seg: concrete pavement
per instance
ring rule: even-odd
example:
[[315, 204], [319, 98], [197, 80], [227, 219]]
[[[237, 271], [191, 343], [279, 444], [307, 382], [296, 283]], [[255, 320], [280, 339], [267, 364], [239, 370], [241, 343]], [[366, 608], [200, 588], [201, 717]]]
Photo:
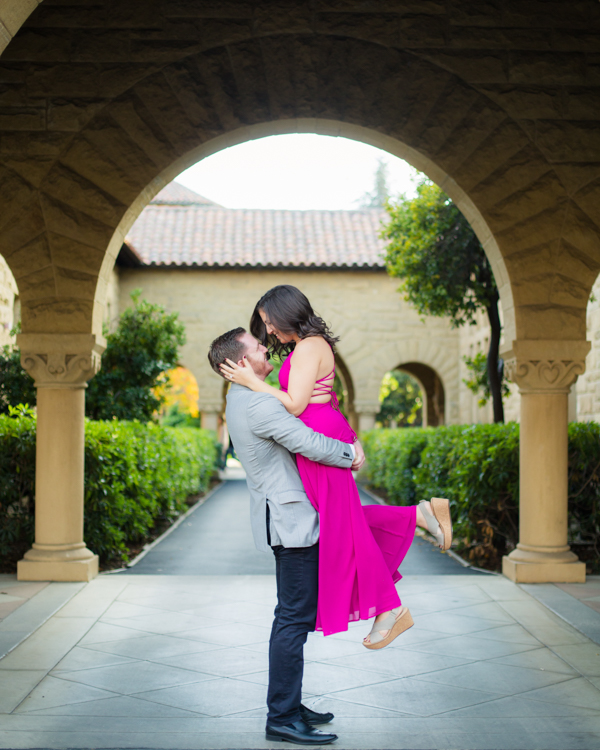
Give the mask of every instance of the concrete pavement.
[[[209, 529], [224, 511], [232, 527], [232, 565], [239, 566], [247, 542], [235, 530], [245, 497], [242, 485], [226, 486], [193, 515], [191, 528], [183, 525], [165, 539], [176, 545], [168, 553], [195, 562], [194, 574], [161, 573], [156, 576], [141, 572], [141, 564], [172, 564], [158, 546], [129, 572], [103, 575], [82, 588], [62, 608], [0, 662], [0, 748], [150, 748], [158, 750], [208, 750], [282, 747], [265, 741], [264, 734], [268, 639], [275, 598], [275, 583], [272, 574], [204, 574], [200, 567], [211, 543], [223, 539]], [[332, 729], [341, 737], [333, 747], [428, 750], [593, 750], [600, 747], [600, 646], [517, 585], [501, 577], [461, 570], [456, 574], [408, 575], [397, 585], [404, 603], [410, 606], [416, 624], [385, 650], [370, 653], [360, 644], [369, 624], [353, 624], [347, 632], [326, 638], [312, 633], [306, 646], [305, 703], [336, 714]], [[198, 522], [198, 538], [195, 549], [190, 533]], [[218, 566], [220, 572], [228, 561], [223, 555]], [[154, 550], [163, 556], [151, 561]], [[182, 528], [181, 543], [175, 535]]]
[[[178, 527], [128, 570], [126, 574], [143, 575], [258, 575], [275, 574], [274, 557], [256, 550], [250, 529], [249, 500], [245, 480], [241, 478], [227, 481]], [[477, 574], [417, 536], [402, 566], [402, 575], [471, 575]], [[374, 499], [359, 486], [359, 491], [363, 505], [375, 504]]]

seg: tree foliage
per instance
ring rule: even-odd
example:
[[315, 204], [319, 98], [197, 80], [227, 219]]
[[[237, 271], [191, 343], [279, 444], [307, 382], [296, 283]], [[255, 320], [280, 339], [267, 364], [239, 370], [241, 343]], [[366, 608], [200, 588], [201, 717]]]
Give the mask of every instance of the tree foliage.
[[[464, 383], [473, 394], [479, 396], [478, 402], [478, 406], [483, 407], [486, 405], [492, 396], [487, 371], [487, 358], [483, 352], [479, 352], [473, 357], [466, 356], [462, 358], [470, 372], [470, 377], [463, 379]], [[501, 384], [502, 397], [507, 397], [510, 393], [510, 387], [504, 379]]]
[[169, 370], [166, 374], [166, 383], [155, 389], [155, 395], [163, 401], [160, 410], [160, 423], [167, 426], [199, 426], [200, 422], [198, 405], [199, 393], [197, 381], [191, 372], [185, 368], [180, 366]]
[[184, 326], [179, 322], [177, 313], [169, 314], [160, 306], [142, 299], [140, 290], [132, 294], [133, 306], [126, 309], [120, 317], [117, 329], [107, 335], [107, 348], [103, 355], [101, 370], [90, 382], [86, 396], [86, 414], [93, 419], [111, 419], [148, 421], [154, 418], [165, 398], [164, 387], [168, 381], [166, 373], [178, 364], [179, 349], [185, 342]]
[[407, 300], [422, 314], [450, 317], [455, 326], [473, 322], [477, 311], [493, 303], [497, 290], [490, 264], [477, 237], [463, 215], [445, 193], [436, 185], [426, 179], [418, 184], [416, 198], [400, 200], [396, 205], [387, 204], [390, 221], [381, 234], [387, 241], [386, 265], [389, 274], [402, 280], [400, 288]]
[[487, 312], [491, 328], [490, 344], [487, 360], [488, 380], [494, 403], [494, 421], [503, 422], [501, 383], [503, 374], [498, 354], [501, 329], [498, 305], [499, 295], [491, 267], [479, 240], [463, 215], [446, 194], [429, 180], [423, 179], [417, 186], [417, 195], [411, 199], [402, 198], [396, 205], [388, 203], [386, 207], [391, 221], [382, 229], [382, 237], [387, 240], [386, 265], [389, 275], [402, 279], [399, 291], [403, 292], [406, 300], [422, 314], [449, 317], [455, 327], [475, 323], [477, 311], [482, 309]]

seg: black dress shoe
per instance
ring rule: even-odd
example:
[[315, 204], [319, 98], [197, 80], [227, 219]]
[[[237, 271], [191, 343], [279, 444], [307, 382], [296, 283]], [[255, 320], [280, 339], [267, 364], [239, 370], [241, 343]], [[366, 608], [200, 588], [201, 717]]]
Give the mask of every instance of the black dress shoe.
[[338, 739], [337, 735], [323, 732], [312, 727], [301, 719], [301, 720], [282, 726], [274, 726], [267, 723], [266, 728], [266, 739], [273, 741], [287, 741], [295, 744], [316, 746], [328, 744]]
[[301, 704], [300, 707], [300, 714], [302, 719], [309, 725], [314, 726], [328, 723], [333, 720], [334, 716], [331, 712], [321, 713], [312, 710]]

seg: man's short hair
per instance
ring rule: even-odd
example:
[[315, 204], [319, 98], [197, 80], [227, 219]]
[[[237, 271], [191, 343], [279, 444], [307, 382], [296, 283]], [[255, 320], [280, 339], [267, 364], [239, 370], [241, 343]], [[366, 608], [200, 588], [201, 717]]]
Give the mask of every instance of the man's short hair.
[[215, 339], [210, 346], [208, 356], [209, 362], [213, 370], [218, 374], [224, 376], [218, 366], [224, 363], [227, 358], [237, 363], [243, 356], [246, 349], [246, 345], [238, 339], [247, 331], [242, 327], [238, 327], [223, 334]]

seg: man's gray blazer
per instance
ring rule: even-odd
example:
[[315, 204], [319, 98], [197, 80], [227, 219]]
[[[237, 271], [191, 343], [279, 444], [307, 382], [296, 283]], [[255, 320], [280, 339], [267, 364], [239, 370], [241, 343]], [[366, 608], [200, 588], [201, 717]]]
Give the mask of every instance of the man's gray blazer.
[[256, 546], [261, 551], [269, 551], [266, 524], [267, 501], [269, 505], [271, 546], [282, 545], [286, 547], [307, 547], [317, 543], [319, 536], [318, 516], [304, 490], [293, 454], [298, 453], [314, 461], [328, 465], [349, 468], [353, 461], [351, 447], [347, 444], [327, 437], [308, 428], [298, 419], [289, 413], [278, 399], [270, 394], [256, 393], [238, 384], [233, 384], [227, 396], [226, 418], [228, 429], [238, 456], [246, 472], [251, 499], [251, 524]]

